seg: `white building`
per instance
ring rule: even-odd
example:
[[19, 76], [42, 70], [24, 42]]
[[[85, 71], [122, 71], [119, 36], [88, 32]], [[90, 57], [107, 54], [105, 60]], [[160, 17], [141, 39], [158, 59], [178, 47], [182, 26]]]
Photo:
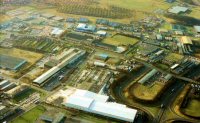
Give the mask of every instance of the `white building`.
[[137, 112], [137, 110], [126, 107], [126, 105], [119, 104], [119, 103], [108, 102], [108, 96], [97, 94], [89, 91], [77, 89], [74, 93], [69, 96], [63, 103], [64, 105], [70, 108], [74, 108], [80, 110], [81, 110], [92, 113], [102, 115], [108, 117], [113, 118], [124, 121], [129, 122], [133, 122], [136, 116]]

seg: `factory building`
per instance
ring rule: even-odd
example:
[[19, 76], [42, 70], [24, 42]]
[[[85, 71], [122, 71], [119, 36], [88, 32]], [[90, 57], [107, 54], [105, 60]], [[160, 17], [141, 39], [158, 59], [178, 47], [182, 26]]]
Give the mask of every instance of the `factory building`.
[[141, 79], [138, 81], [138, 83], [143, 84], [146, 82], [158, 72], [156, 69], [154, 69], [152, 70]]
[[111, 118], [116, 119], [127, 122], [134, 122], [137, 112], [137, 110], [126, 107], [126, 105], [121, 104], [112, 102], [108, 102], [109, 97], [104, 95], [97, 94], [89, 91], [76, 89], [76, 91], [67, 98], [63, 103], [66, 107], [72, 108], [96, 114]]
[[52, 68], [37, 78], [33, 81], [34, 84], [39, 85], [40, 85], [44, 84], [45, 81], [56, 73], [63, 68], [68, 65], [72, 64], [78, 60], [87, 53], [85, 52], [87, 51], [78, 50], [77, 52], [77, 49], [73, 49], [73, 52], [70, 53], [68, 57], [67, 57], [60, 63], [56, 66]]

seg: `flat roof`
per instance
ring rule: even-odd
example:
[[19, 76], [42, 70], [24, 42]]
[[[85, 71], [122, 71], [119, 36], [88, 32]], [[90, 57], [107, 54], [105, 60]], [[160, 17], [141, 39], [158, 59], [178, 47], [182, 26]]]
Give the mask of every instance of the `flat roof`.
[[175, 6], [173, 7], [168, 10], [168, 12], [176, 14], [179, 14], [181, 12], [185, 12], [189, 9], [187, 7]]
[[103, 100], [95, 97], [108, 97], [108, 96], [97, 94], [89, 91], [76, 89], [76, 91], [68, 97], [68, 99], [63, 104], [68, 107], [77, 109], [92, 113], [101, 115], [117, 119], [129, 122], [133, 122], [136, 116], [137, 112], [137, 110], [126, 107], [127, 106], [122, 104], [110, 102], [106, 101], [108, 100], [101, 101]]

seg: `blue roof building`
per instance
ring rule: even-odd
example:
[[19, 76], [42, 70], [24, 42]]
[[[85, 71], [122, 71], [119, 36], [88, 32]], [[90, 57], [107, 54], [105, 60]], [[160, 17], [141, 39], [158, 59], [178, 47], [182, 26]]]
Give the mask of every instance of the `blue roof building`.
[[77, 22], [82, 23], [89, 23], [89, 19], [85, 18], [79, 18], [79, 21]]
[[74, 18], [68, 18], [67, 17], [66, 22], [75, 23], [76, 21], [76, 19]]

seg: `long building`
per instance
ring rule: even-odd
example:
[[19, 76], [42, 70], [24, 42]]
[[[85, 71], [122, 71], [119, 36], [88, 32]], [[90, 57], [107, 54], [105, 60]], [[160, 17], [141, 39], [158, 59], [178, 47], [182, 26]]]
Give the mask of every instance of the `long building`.
[[146, 82], [158, 72], [156, 69], [154, 69], [152, 70], [141, 79], [138, 81], [140, 84], [144, 84]]
[[60, 63], [56, 66], [52, 68], [37, 78], [32, 82], [38, 85], [41, 85], [48, 79], [60, 70], [66, 66], [73, 63], [78, 60], [78, 59], [84, 55], [85, 55], [86, 51], [78, 50], [77, 52], [77, 49], [73, 49], [73, 53], [72, 51], [71, 54]]
[[104, 95], [97, 94], [89, 91], [76, 89], [77, 90], [66, 99], [63, 104], [64, 105], [67, 107], [76, 109], [92, 113], [115, 119], [128, 122], [134, 122], [137, 112], [137, 110], [126, 107], [126, 105], [121, 104], [112, 102], [108, 102], [109, 97]]

